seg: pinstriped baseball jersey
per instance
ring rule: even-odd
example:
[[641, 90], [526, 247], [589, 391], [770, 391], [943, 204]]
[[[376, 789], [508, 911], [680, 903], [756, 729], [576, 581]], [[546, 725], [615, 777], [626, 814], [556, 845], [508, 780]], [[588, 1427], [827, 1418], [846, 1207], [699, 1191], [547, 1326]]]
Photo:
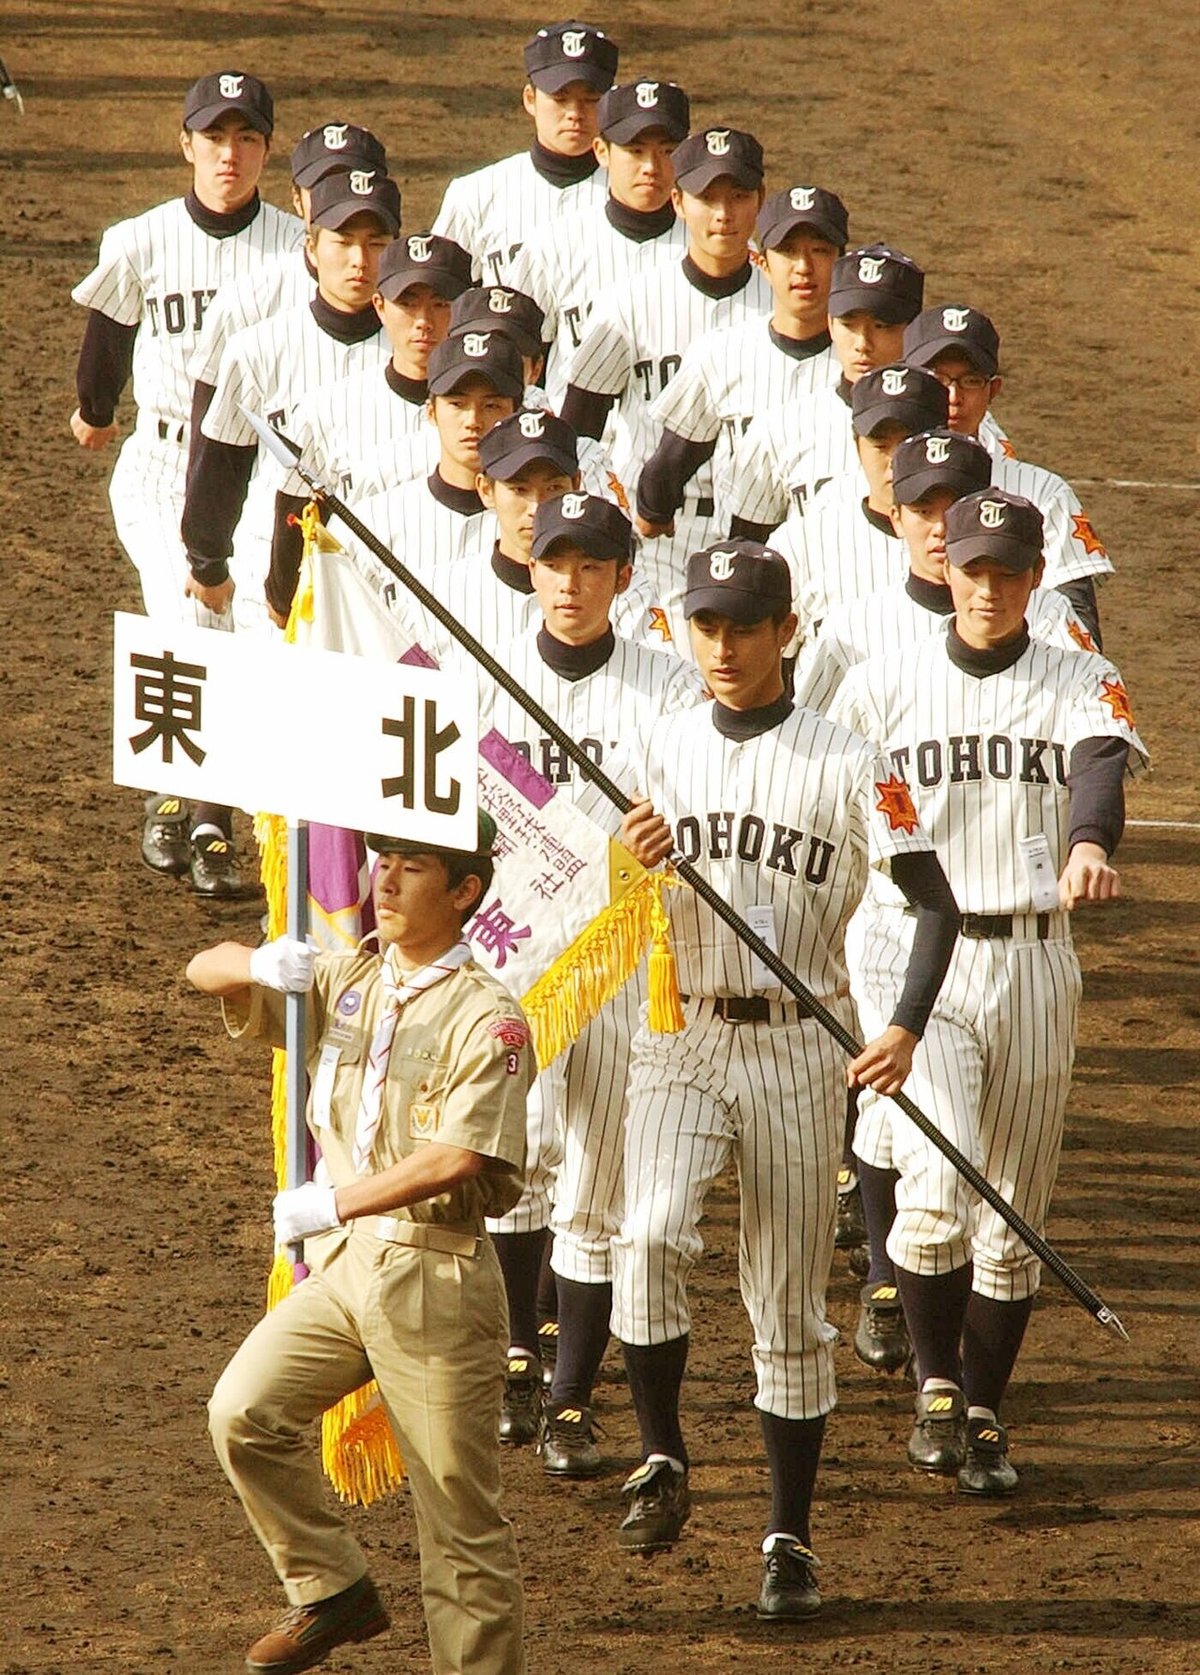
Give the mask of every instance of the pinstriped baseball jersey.
[[793, 575], [793, 606], [799, 619], [798, 633], [805, 638], [815, 630], [832, 608], [902, 581], [909, 567], [907, 546], [894, 532], [890, 520], [869, 508], [865, 501], [865, 481], [857, 473], [840, 477], [819, 493], [803, 517], [793, 513], [770, 540], [771, 547], [787, 559]]
[[188, 367], [191, 381], [215, 386], [225, 346], [236, 333], [275, 314], [309, 301], [316, 292], [316, 280], [301, 245], [276, 256], [253, 271], [226, 281], [217, 291], [205, 316], [204, 327], [194, 347]]
[[[1069, 804], [1067, 776], [1071, 751], [1081, 739], [1115, 736], [1131, 745], [1131, 772], [1145, 766], [1146, 751], [1134, 727], [1127, 694], [1116, 667], [1100, 654], [1058, 648], [1033, 640], [1011, 668], [982, 679], [957, 667], [947, 652], [947, 628], [917, 644], [859, 665], [847, 673], [832, 706], [832, 717], [875, 741], [889, 758], [889, 775], [906, 783], [921, 821], [933, 841], [961, 911], [982, 914], [1033, 912], [1030, 883], [1017, 844], [1021, 837], [1045, 834], [1056, 876], [1066, 864]], [[872, 898], [893, 903], [900, 899], [891, 885], [872, 878]]]
[[174, 199], [108, 229], [103, 235], [96, 267], [72, 291], [73, 300], [126, 326], [138, 326], [132, 361], [132, 393], [140, 411], [186, 424], [191, 414], [192, 386], [189, 364], [215, 293], [225, 282], [259, 269], [266, 258], [297, 245], [304, 235], [301, 222], [264, 202], [247, 228], [226, 238], [206, 234], [189, 216], [184, 199]]
[[[304, 459], [347, 503], [395, 485], [380, 479], [386, 460], [407, 453], [419, 437], [423, 470], [412, 470], [407, 476], [426, 475], [437, 465], [438, 443], [436, 429], [428, 419], [425, 400], [413, 403], [389, 383], [387, 364], [370, 364], [346, 377], [307, 392], [295, 405], [288, 434], [304, 451]], [[291, 496], [307, 493], [301, 477], [276, 465], [271, 474], [279, 488]]]
[[1113, 565], [1069, 484], [1053, 472], [1013, 457], [1000, 457], [995, 460], [992, 476], [994, 485], [1031, 500], [1042, 512], [1044, 523], [1044, 549], [1046, 565], [1041, 586], [1056, 587], [1067, 581], [1088, 576], [1101, 576], [1112, 572]]
[[[819, 632], [806, 642], [795, 666], [793, 691], [796, 703], [826, 712], [848, 668], [884, 655], [894, 646], [907, 646], [941, 631], [947, 617], [913, 597], [905, 583], [832, 606], [821, 623]], [[1065, 649], [1095, 649], [1085, 627], [1080, 623], [1064, 595], [1052, 589], [1038, 588], [1032, 593], [1025, 619], [1032, 639]], [[952, 610], [946, 589], [946, 615]]]
[[[723, 298], [710, 297], [689, 281], [681, 262], [671, 262], [634, 277], [625, 291], [598, 305], [568, 371], [568, 382], [584, 390], [616, 397], [616, 434], [612, 460], [621, 482], [631, 488], [658, 441], [660, 427], [653, 414], [653, 403], [676, 375], [688, 346], [703, 333], [769, 312], [773, 301], [770, 289], [759, 268], [751, 266], [747, 283], [740, 291]], [[697, 497], [712, 496], [711, 466], [705, 466], [694, 478], [690, 489]]]
[[573, 211], [601, 210], [607, 195], [607, 176], [600, 170], [582, 181], [561, 187], [553, 185], [535, 169], [529, 152], [522, 152], [450, 181], [431, 231], [454, 240], [470, 253], [475, 277], [488, 284], [509, 284], [509, 264], [524, 242], [550, 222]]
[[603, 206], [561, 216], [530, 238], [513, 259], [509, 270], [511, 286], [533, 297], [545, 313], [544, 340], [552, 346], [548, 354], [546, 388], [552, 401], [560, 401], [566, 388], [568, 368], [584, 337], [589, 317], [597, 300], [621, 291], [634, 276], [663, 263], [680, 260], [687, 251], [686, 226], [678, 219], [665, 234], [639, 242], [618, 231], [611, 223]]
[[[440, 586], [446, 574], [459, 570], [470, 560], [489, 555], [496, 537], [495, 516], [481, 507], [476, 510], [460, 511], [436, 498], [424, 476], [362, 500], [354, 509], [361, 520], [420, 580], [441, 596]], [[367, 566], [378, 566], [378, 561], [361, 548]], [[394, 583], [395, 588], [409, 600], [400, 583]], [[352, 537], [346, 538], [346, 546], [358, 546]]]

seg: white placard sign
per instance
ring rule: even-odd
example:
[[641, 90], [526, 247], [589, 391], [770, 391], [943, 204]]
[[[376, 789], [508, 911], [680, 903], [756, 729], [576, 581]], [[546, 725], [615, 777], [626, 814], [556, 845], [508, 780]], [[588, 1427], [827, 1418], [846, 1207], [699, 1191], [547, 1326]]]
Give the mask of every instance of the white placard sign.
[[117, 784], [337, 825], [471, 849], [476, 841], [478, 718], [476, 685], [438, 670], [352, 658], [251, 636], [160, 623], [121, 612], [115, 616], [113, 778]]

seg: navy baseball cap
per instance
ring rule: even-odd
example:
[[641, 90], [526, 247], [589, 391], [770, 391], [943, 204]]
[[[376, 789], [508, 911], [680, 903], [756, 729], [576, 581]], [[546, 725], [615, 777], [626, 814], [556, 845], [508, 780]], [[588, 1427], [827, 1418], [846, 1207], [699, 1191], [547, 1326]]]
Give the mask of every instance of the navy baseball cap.
[[560, 540], [566, 540], [597, 559], [612, 559], [627, 563], [633, 561], [633, 528], [631, 522], [615, 503], [602, 497], [581, 492], [573, 492], [558, 498], [542, 502], [535, 513], [530, 557], [537, 559], [548, 555], [548, 549]]
[[792, 609], [792, 576], [786, 560], [774, 550], [752, 540], [729, 540], [692, 554], [688, 561], [684, 608], [686, 619], [706, 610], [742, 624], [755, 624], [780, 613], [787, 615]]
[[535, 462], [548, 462], [570, 477], [574, 477], [579, 469], [576, 433], [571, 426], [550, 412], [539, 409], [522, 409], [493, 426], [479, 441], [480, 469], [493, 480], [510, 481], [526, 466]]
[[474, 849], [455, 849], [418, 840], [395, 838], [384, 834], [363, 833], [364, 843], [375, 853], [428, 854], [469, 858], [494, 857], [497, 838], [497, 828], [493, 817], [482, 808], [478, 810], [477, 845]]
[[904, 337], [904, 357], [913, 365], [928, 367], [941, 353], [954, 352], [971, 361], [981, 373], [990, 378], [996, 375], [999, 365], [999, 334], [988, 316], [968, 306], [952, 304], [925, 310], [907, 325]]
[[690, 102], [686, 93], [677, 84], [643, 79], [633, 83], [613, 86], [601, 99], [598, 111], [599, 132], [610, 144], [627, 145], [643, 133], [653, 129], [662, 129], [677, 143], [687, 136], [690, 125]]
[[472, 287], [463, 292], [455, 301], [451, 317], [450, 335], [456, 336], [466, 331], [499, 331], [512, 340], [524, 356], [537, 357], [544, 352], [543, 338], [544, 312], [532, 297], [506, 286]]
[[676, 149], [673, 156], [676, 185], [694, 195], [699, 194], [716, 179], [728, 175], [739, 187], [756, 189], [762, 185], [764, 174], [764, 156], [761, 144], [748, 132], [727, 128], [710, 127], [685, 139]]
[[311, 226], [337, 230], [357, 214], [373, 214], [393, 237], [399, 232], [401, 212], [400, 191], [393, 180], [376, 170], [358, 168], [325, 175], [312, 189], [310, 203]]
[[851, 394], [852, 427], [855, 435], [869, 437], [879, 425], [889, 421], [902, 423], [912, 434], [948, 425], [949, 397], [947, 390], [932, 373], [900, 362], [865, 373], [853, 386]]
[[959, 497], [975, 493], [991, 483], [992, 460], [988, 450], [974, 438], [939, 427], [905, 438], [892, 455], [891, 470], [893, 499], [899, 504], [913, 504], [935, 489], [947, 490]]
[[575, 81], [581, 81], [601, 93], [607, 92], [615, 80], [618, 60], [618, 47], [601, 30], [574, 19], [540, 29], [524, 48], [524, 62], [528, 80], [537, 88], [550, 93], [556, 92]]
[[848, 211], [838, 195], [818, 187], [796, 186], [773, 194], [766, 199], [759, 212], [756, 224], [756, 235], [761, 249], [777, 248], [797, 227], [810, 227], [841, 249], [848, 243]]
[[1043, 556], [1044, 525], [1040, 509], [1026, 498], [992, 487], [957, 500], [948, 508], [946, 516], [946, 555], [951, 564], [962, 568], [976, 558], [992, 558], [1015, 572], [1032, 570]]
[[472, 284], [472, 267], [470, 255], [455, 241], [427, 232], [422, 232], [395, 239], [382, 254], [377, 289], [388, 300], [397, 300], [410, 285], [427, 284], [440, 296], [452, 301]]
[[273, 100], [266, 86], [254, 76], [241, 71], [223, 71], [202, 77], [191, 86], [185, 95], [183, 125], [188, 131], [204, 131], [229, 112], [238, 112], [255, 129], [267, 136], [272, 135], [274, 124]]
[[498, 332], [481, 332], [469, 331], [460, 336], [450, 336], [432, 350], [428, 365], [428, 388], [430, 397], [452, 393], [471, 377], [481, 378], [492, 384], [497, 393], [519, 402], [524, 392], [523, 364], [520, 353], [512, 341]]
[[331, 122], [309, 130], [294, 147], [291, 158], [291, 172], [294, 185], [309, 189], [328, 173], [360, 167], [387, 174], [386, 150], [381, 141], [367, 129], [346, 122]]
[[840, 258], [834, 265], [829, 300], [829, 315], [838, 317], [862, 310], [885, 323], [905, 325], [920, 313], [923, 301], [924, 272], [909, 256], [879, 243], [857, 248]]

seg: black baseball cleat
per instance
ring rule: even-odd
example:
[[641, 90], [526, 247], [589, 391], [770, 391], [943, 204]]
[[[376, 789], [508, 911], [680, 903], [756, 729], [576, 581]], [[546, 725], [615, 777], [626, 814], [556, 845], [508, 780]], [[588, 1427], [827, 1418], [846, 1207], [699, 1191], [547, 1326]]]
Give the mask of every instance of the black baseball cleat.
[[141, 857], [149, 868], [162, 874], [180, 876], [188, 872], [191, 858], [190, 826], [191, 806], [187, 801], [171, 795], [151, 796], [146, 800], [141, 843]]
[[543, 1418], [539, 1449], [544, 1470], [548, 1475], [576, 1479], [593, 1478], [603, 1471], [603, 1461], [595, 1442], [596, 1430], [590, 1408], [555, 1403], [547, 1408]]
[[863, 1363], [880, 1371], [893, 1372], [905, 1366], [910, 1353], [910, 1342], [898, 1290], [894, 1283], [885, 1281], [866, 1285], [861, 1289], [859, 1318], [853, 1340], [854, 1354]]
[[963, 1466], [966, 1457], [967, 1439], [966, 1405], [962, 1390], [955, 1388], [936, 1388], [917, 1395], [915, 1406], [916, 1421], [907, 1445], [907, 1458], [916, 1469], [932, 1474], [953, 1475]]
[[191, 888], [196, 894], [209, 899], [237, 899], [245, 896], [247, 892], [238, 863], [233, 841], [220, 833], [205, 833], [192, 839], [190, 846], [189, 876]]
[[365, 1576], [345, 1590], [315, 1603], [293, 1606], [276, 1625], [249, 1648], [244, 1666], [249, 1675], [295, 1675], [324, 1661], [333, 1648], [345, 1643], [365, 1641], [382, 1633], [389, 1627], [389, 1617], [369, 1576]]
[[868, 1236], [860, 1189], [856, 1178], [845, 1165], [838, 1169], [837, 1182], [835, 1249], [849, 1250], [866, 1245]]
[[678, 1538], [691, 1510], [687, 1469], [680, 1470], [664, 1459], [644, 1463], [633, 1472], [622, 1487], [622, 1493], [630, 1498], [630, 1508], [617, 1533], [618, 1543], [629, 1552], [650, 1553], [671, 1547]]
[[512, 1446], [526, 1445], [538, 1439], [542, 1416], [543, 1386], [540, 1364], [535, 1358], [510, 1356], [507, 1362], [499, 1431], [499, 1441]]
[[1012, 1494], [1019, 1485], [1019, 1475], [1007, 1458], [1008, 1438], [1006, 1429], [997, 1422], [980, 1418], [969, 1418], [967, 1422], [965, 1459], [957, 1474], [957, 1487], [961, 1492], [987, 1497], [1002, 1497]]
[[810, 1549], [794, 1538], [777, 1538], [764, 1556], [762, 1582], [755, 1612], [760, 1618], [787, 1621], [811, 1617], [820, 1610], [822, 1599], [815, 1580], [814, 1571], [821, 1564]]
[[548, 1391], [552, 1383], [554, 1369], [557, 1359], [559, 1332], [559, 1324], [557, 1320], [545, 1320], [538, 1326], [538, 1346], [543, 1372], [543, 1381]]

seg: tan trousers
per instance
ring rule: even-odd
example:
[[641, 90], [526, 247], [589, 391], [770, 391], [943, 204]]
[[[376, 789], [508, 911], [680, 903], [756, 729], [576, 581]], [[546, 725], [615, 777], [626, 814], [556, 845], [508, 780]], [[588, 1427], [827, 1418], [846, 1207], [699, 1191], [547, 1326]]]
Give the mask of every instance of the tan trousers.
[[407, 1466], [419, 1542], [424, 1607], [435, 1675], [522, 1675], [527, 1666], [523, 1646], [523, 1598], [514, 1533], [500, 1511], [498, 1424], [508, 1327], [502, 1280], [489, 1240], [477, 1260], [384, 1243], [366, 1229], [357, 1229], [325, 1269], [306, 1280], [250, 1332], [219, 1380], [209, 1404], [210, 1429], [217, 1454], [293, 1604], [316, 1602], [352, 1585], [368, 1567], [324, 1482], [308, 1428], [324, 1409], [375, 1376]]

